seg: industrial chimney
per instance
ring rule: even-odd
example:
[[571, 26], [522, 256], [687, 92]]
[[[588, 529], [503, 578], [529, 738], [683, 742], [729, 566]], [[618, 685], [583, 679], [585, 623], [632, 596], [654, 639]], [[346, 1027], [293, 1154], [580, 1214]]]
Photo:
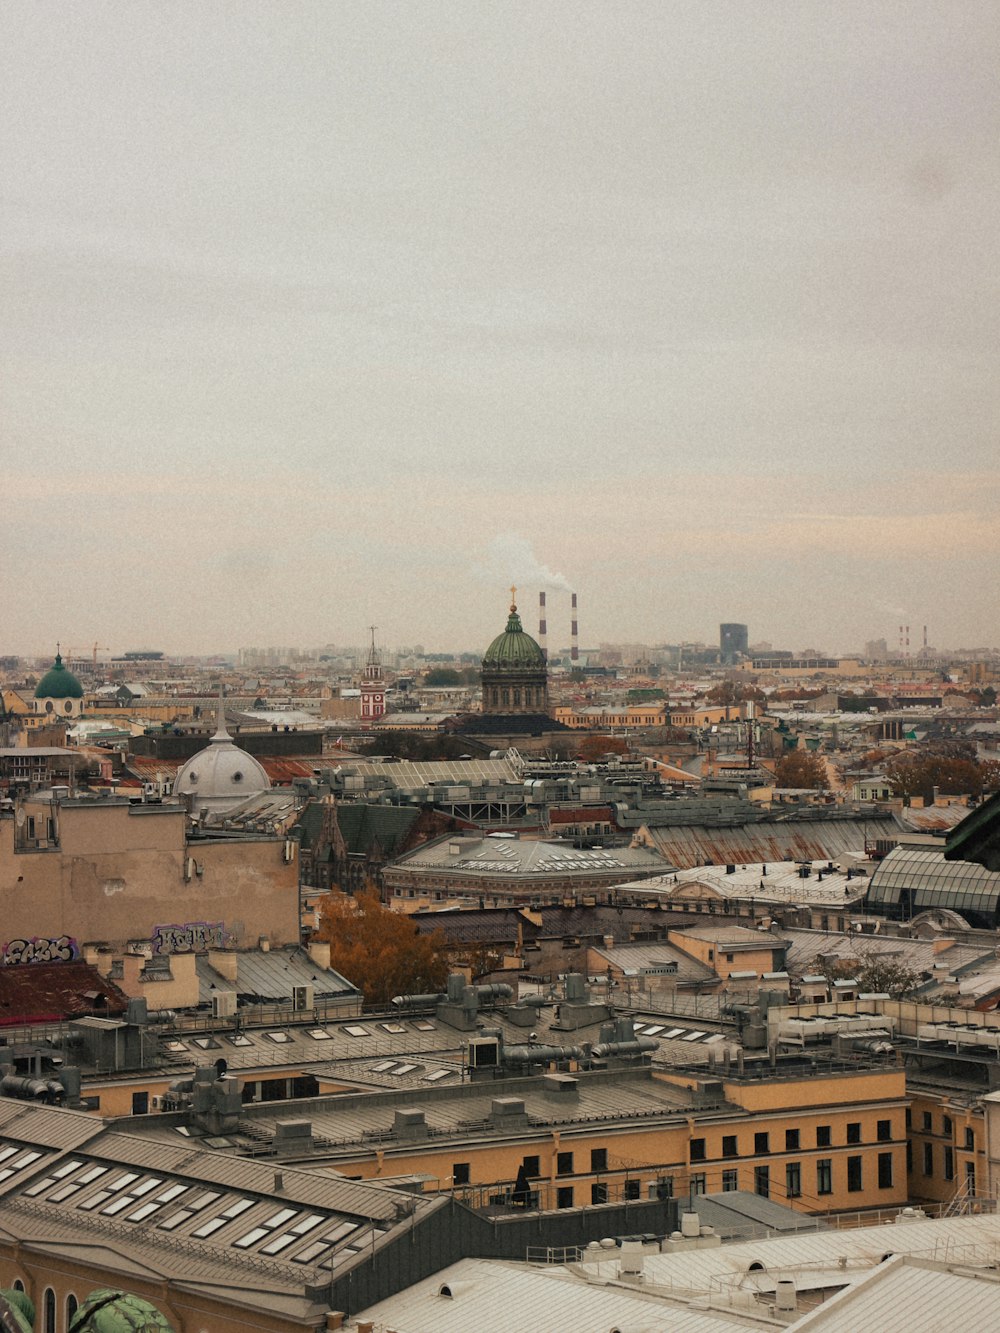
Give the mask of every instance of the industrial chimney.
[[546, 595], [545, 591], [540, 591], [539, 596], [539, 632], [538, 641], [543, 655], [543, 659], [547, 661], [547, 633], [546, 610]]
[[574, 591], [571, 595], [571, 661], [574, 663], [578, 662], [579, 658], [578, 625], [577, 612], [577, 595]]

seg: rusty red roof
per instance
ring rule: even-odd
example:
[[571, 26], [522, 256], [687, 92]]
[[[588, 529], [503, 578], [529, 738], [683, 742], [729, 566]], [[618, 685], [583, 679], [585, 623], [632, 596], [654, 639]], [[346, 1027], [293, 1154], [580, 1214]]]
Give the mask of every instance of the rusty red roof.
[[[115, 985], [103, 977], [94, 966], [80, 961], [53, 963], [27, 963], [0, 967], [0, 1026], [52, 1021], [87, 1016], [118, 1017], [126, 1011], [127, 999]], [[4, 962], [10, 963], [13, 945], [7, 943]], [[25, 941], [36, 948], [38, 941]]]

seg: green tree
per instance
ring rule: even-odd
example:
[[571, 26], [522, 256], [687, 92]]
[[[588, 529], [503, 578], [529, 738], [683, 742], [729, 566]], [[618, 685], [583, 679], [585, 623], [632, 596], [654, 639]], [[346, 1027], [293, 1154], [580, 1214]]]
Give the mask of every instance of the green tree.
[[829, 782], [825, 764], [819, 755], [809, 751], [795, 749], [782, 754], [775, 765], [775, 785], [779, 787], [829, 790]]
[[429, 687], [446, 687], [457, 686], [462, 683], [462, 678], [457, 670], [449, 668], [435, 668], [428, 671], [424, 678], [424, 684]]
[[368, 887], [354, 898], [334, 894], [326, 895], [319, 903], [320, 920], [316, 936], [331, 944], [331, 966], [358, 987], [367, 1005], [384, 1006], [396, 994], [435, 992], [443, 989], [448, 971], [442, 932], [420, 933], [411, 919], [384, 906], [374, 888]]

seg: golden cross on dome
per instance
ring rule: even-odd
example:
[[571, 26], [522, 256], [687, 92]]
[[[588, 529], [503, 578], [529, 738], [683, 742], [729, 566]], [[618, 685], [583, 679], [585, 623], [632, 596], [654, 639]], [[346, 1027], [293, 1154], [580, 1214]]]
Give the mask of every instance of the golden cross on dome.
[[511, 610], [512, 612], [516, 610], [516, 586], [512, 585], [510, 590], [511, 594]]

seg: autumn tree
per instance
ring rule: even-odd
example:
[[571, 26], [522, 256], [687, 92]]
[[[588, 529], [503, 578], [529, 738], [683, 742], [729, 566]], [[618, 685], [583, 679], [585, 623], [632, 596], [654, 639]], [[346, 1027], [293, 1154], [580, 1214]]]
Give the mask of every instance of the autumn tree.
[[935, 787], [943, 794], [964, 794], [979, 795], [983, 785], [983, 775], [978, 764], [969, 759], [937, 754], [912, 755], [902, 754], [889, 761], [884, 768], [884, 775], [893, 785], [894, 794], [908, 800], [914, 796], [922, 797], [926, 802], [933, 799]]
[[819, 755], [810, 751], [796, 749], [782, 754], [775, 765], [775, 782], [777, 787], [829, 790], [829, 782], [825, 764]]
[[628, 752], [628, 744], [621, 738], [604, 735], [591, 735], [582, 740], [577, 750], [577, 756], [582, 761], [592, 763], [601, 760], [608, 754], [623, 755]]
[[830, 983], [840, 980], [857, 980], [859, 993], [886, 994], [895, 999], [903, 998], [913, 993], [921, 982], [920, 975], [907, 965], [899, 954], [884, 951], [869, 942], [859, 942], [853, 948], [850, 957], [838, 957], [834, 959], [821, 955], [815, 958], [811, 966]]
[[449, 968], [444, 952], [445, 942], [442, 932], [420, 933], [412, 919], [383, 905], [375, 888], [368, 887], [354, 898], [330, 893], [320, 900], [317, 939], [330, 942], [332, 967], [361, 989], [366, 1005], [383, 1006], [397, 994], [437, 992], [443, 991]]

